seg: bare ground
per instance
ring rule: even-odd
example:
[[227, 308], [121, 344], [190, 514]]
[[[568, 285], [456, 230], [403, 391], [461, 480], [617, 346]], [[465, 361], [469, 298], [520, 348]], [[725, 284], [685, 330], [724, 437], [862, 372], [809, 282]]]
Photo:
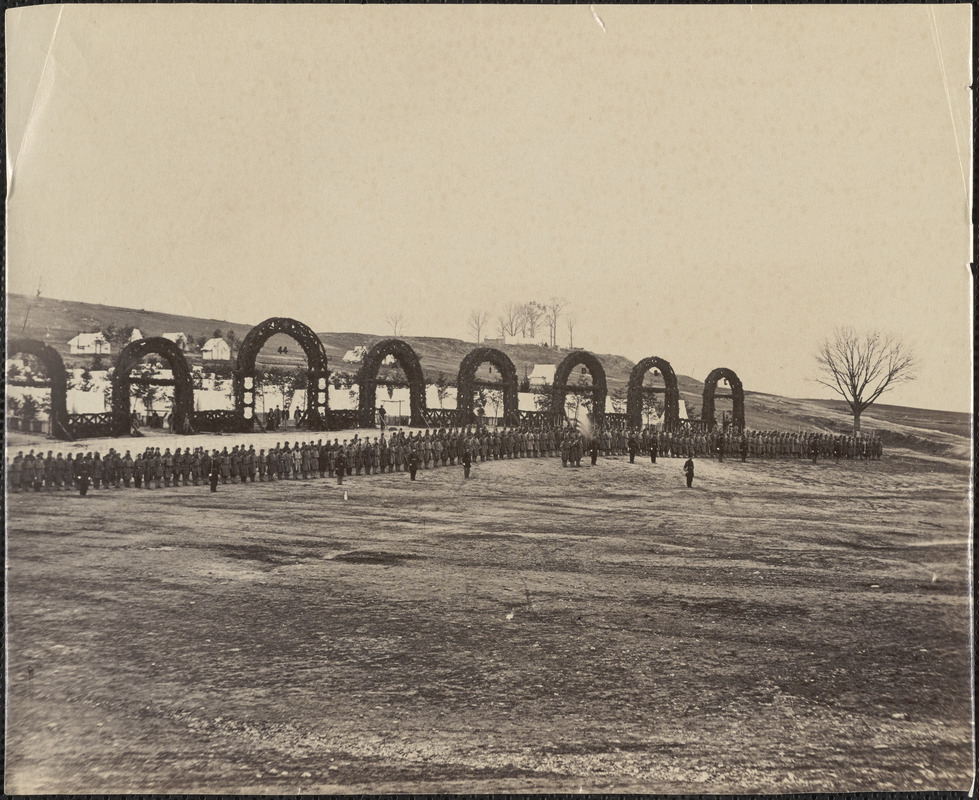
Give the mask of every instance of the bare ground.
[[153, 491], [107, 490], [90, 496], [33, 494], [8, 497], [8, 722], [6, 790], [11, 793], [285, 793], [553, 791], [697, 793], [968, 789], [972, 774], [968, 463], [902, 451], [879, 463], [700, 463], [694, 490], [684, 488], [677, 460], [628, 464], [626, 458], [601, 459], [597, 468], [562, 469], [558, 460], [521, 460], [477, 465], [468, 484], [458, 468], [423, 472], [414, 485], [402, 474], [348, 480], [344, 488], [325, 480]]

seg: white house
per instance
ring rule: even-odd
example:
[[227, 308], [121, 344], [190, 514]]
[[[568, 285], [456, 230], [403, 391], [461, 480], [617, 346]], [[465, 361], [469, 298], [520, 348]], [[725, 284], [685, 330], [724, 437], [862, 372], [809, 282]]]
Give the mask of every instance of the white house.
[[189, 346], [189, 341], [187, 335], [181, 332], [175, 332], [171, 333], [162, 333], [163, 338], [167, 339], [175, 343], [181, 351], [186, 351]]
[[69, 346], [69, 353], [73, 355], [96, 354], [103, 354], [107, 355], [111, 353], [111, 346], [108, 341], [100, 331], [93, 333], [80, 333], [68, 342]]
[[229, 361], [231, 356], [230, 348], [226, 341], [222, 338], [212, 338], [205, 343], [202, 349], [202, 360], [207, 361]]
[[141, 332], [138, 328], [134, 328], [131, 335], [129, 339], [129, 343], [135, 342], [144, 338]]
[[505, 344], [512, 345], [548, 346], [547, 337], [546, 333], [534, 336], [521, 335], [517, 335], [505, 335], [503, 338]]
[[531, 386], [536, 386], [553, 384], [556, 369], [556, 365], [550, 364], [535, 364], [531, 373], [529, 374], [528, 379]]

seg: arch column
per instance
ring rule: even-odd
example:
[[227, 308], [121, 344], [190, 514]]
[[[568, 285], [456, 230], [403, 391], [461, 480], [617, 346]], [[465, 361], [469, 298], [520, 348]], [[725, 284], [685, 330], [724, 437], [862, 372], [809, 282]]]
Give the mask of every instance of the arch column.
[[575, 351], [570, 354], [556, 366], [553, 389], [554, 409], [564, 416], [567, 391], [580, 391], [584, 388], [567, 384], [572, 371], [577, 366], [584, 366], [592, 377], [592, 401], [593, 405], [592, 414], [596, 425], [603, 425], [605, 417], [605, 408], [608, 391], [605, 371], [599, 359], [592, 353], [585, 351]]
[[147, 355], [154, 354], [159, 355], [167, 362], [174, 379], [157, 381], [162, 385], [174, 385], [173, 408], [173, 431], [183, 434], [192, 432], [190, 421], [193, 410], [193, 386], [190, 368], [184, 354], [175, 343], [162, 337], [151, 337], [132, 342], [124, 348], [117, 358], [112, 378], [113, 416], [114, 434], [118, 436], [128, 435], [131, 431], [131, 418], [130, 375], [135, 365]]
[[358, 374], [359, 398], [359, 419], [361, 427], [375, 427], [375, 405], [378, 373], [383, 362], [389, 356], [393, 356], [404, 371], [408, 381], [410, 396], [410, 424], [414, 427], [424, 427], [426, 423], [424, 416], [426, 408], [424, 375], [418, 358], [412, 347], [402, 340], [392, 338], [381, 341], [374, 345], [365, 356]]
[[466, 355], [460, 365], [457, 380], [457, 407], [461, 413], [461, 418], [467, 420], [471, 419], [474, 411], [474, 392], [476, 388], [475, 374], [479, 366], [484, 363], [491, 363], [500, 371], [502, 382], [500, 386], [503, 393], [504, 425], [516, 425], [519, 421], [519, 400], [517, 371], [511, 359], [503, 352], [494, 348], [477, 348]]
[[255, 421], [256, 373], [256, 361], [261, 348], [275, 334], [286, 334], [301, 346], [307, 359], [306, 419], [310, 430], [326, 429], [329, 418], [329, 375], [326, 351], [317, 334], [306, 325], [294, 319], [277, 317], [268, 319], [251, 329], [243, 341], [239, 350], [233, 375], [235, 407], [246, 430], [251, 429]]
[[33, 355], [43, 364], [50, 387], [50, 412], [51, 434], [57, 439], [66, 440], [71, 438], [68, 429], [67, 394], [67, 373], [62, 358], [56, 350], [40, 341], [31, 339], [21, 339], [9, 341], [6, 352], [8, 358], [16, 354]]
[[701, 418], [708, 429], [713, 428], [716, 424], [716, 414], [715, 409], [717, 393], [717, 385], [720, 379], [726, 379], [730, 386], [733, 406], [732, 417], [732, 425], [740, 431], [745, 429], [745, 409], [744, 392], [742, 382], [734, 371], [727, 368], [715, 368], [707, 377], [704, 384]]
[[656, 356], [652, 356], [643, 359], [635, 365], [630, 375], [627, 396], [627, 411], [628, 425], [632, 428], [641, 428], [643, 413], [643, 381], [646, 373], [651, 369], [658, 369], [664, 380], [664, 388], [651, 390], [664, 395], [664, 428], [670, 429], [679, 424], [679, 391], [675, 373], [669, 361]]

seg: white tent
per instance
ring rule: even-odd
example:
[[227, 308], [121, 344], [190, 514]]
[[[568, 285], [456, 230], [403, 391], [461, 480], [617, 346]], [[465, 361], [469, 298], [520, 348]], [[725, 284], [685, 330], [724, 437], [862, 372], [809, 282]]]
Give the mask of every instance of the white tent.
[[530, 385], [538, 385], [553, 384], [556, 369], [556, 365], [550, 364], [535, 364], [532, 371], [528, 377]]
[[358, 346], [346, 352], [342, 360], [346, 363], [361, 363], [365, 354], [366, 354], [367, 348], [362, 346]]
[[226, 341], [222, 338], [212, 338], [206, 342], [202, 348], [202, 359], [209, 361], [226, 361], [230, 359], [230, 348]]
[[185, 333], [181, 332], [162, 333], [162, 337], [171, 341], [174, 343], [183, 351], [187, 350], [189, 342]]
[[101, 332], [93, 333], [80, 333], [68, 342], [70, 354], [111, 354], [111, 346]]

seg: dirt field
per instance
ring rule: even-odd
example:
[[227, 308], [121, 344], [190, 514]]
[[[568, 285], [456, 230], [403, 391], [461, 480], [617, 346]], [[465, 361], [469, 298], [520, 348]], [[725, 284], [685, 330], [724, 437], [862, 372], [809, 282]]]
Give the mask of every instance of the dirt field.
[[969, 464], [897, 451], [879, 463], [699, 462], [694, 490], [684, 488], [679, 463], [601, 459], [597, 468], [562, 469], [558, 459], [478, 464], [467, 484], [459, 468], [422, 472], [415, 484], [402, 474], [348, 480], [344, 488], [325, 480], [153, 491], [109, 490], [89, 495], [13, 495], [9, 498], [8, 567], [9, 604], [7, 790], [11, 793], [283, 793], [554, 791], [688, 793], [967, 789], [971, 782]]

